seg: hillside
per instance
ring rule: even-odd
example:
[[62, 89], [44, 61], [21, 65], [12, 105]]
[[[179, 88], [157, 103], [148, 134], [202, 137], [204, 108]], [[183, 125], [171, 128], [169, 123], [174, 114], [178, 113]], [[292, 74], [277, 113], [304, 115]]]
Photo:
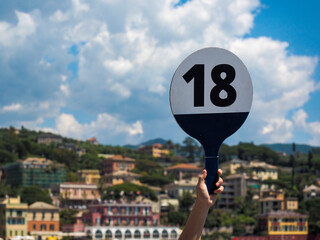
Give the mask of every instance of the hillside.
[[[265, 146], [270, 148], [275, 151], [279, 151], [284, 152], [287, 154], [291, 154], [293, 153], [292, 148], [292, 144], [287, 144], [276, 143], [272, 144], [261, 144], [261, 146]], [[296, 144], [296, 152], [300, 152], [301, 153], [306, 154], [310, 151], [314, 149], [318, 148], [320, 147], [315, 147], [305, 144]]]

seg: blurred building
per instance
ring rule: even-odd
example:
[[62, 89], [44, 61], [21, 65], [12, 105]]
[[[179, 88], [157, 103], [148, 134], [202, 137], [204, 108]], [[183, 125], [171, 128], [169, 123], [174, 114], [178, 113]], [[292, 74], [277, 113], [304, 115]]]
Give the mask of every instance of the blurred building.
[[189, 179], [176, 180], [172, 183], [168, 184], [164, 186], [165, 191], [169, 197], [177, 199], [181, 198], [185, 193], [189, 193], [193, 195], [195, 195], [196, 187], [198, 180], [198, 178], [193, 178]]
[[100, 144], [99, 143], [95, 137], [91, 137], [93, 138], [86, 139], [86, 142], [96, 145]]
[[88, 226], [85, 228], [86, 238], [94, 240], [101, 239], [163, 239], [178, 240], [181, 230], [177, 227], [167, 226], [151, 226], [147, 227], [141, 226]]
[[246, 196], [247, 192], [247, 188], [246, 175], [244, 174], [233, 174], [235, 175], [230, 175], [224, 178], [223, 177], [223, 181], [224, 191], [220, 194], [220, 198], [216, 205], [216, 207], [220, 208], [229, 209], [234, 209], [236, 201], [236, 198], [239, 196], [243, 197]]
[[73, 152], [77, 154], [79, 157], [85, 154], [86, 154], [86, 149], [84, 148], [82, 148], [73, 143], [64, 143], [60, 145], [59, 144], [59, 149], [65, 149]]
[[90, 184], [70, 182], [66, 182], [64, 183], [60, 183], [62, 184], [52, 186], [51, 190], [54, 195], [59, 196], [60, 196], [60, 207], [63, 208], [86, 209], [88, 204], [90, 204], [97, 201], [100, 201], [101, 197], [96, 184]]
[[320, 187], [317, 186], [312, 184], [313, 185], [307, 186], [303, 189], [303, 199], [306, 200], [317, 198], [319, 198], [320, 196]]
[[4, 171], [6, 184], [13, 186], [40, 186], [44, 188], [49, 188], [53, 184], [58, 184], [66, 180], [66, 170], [62, 164], [55, 163], [45, 158], [30, 157], [24, 160], [19, 160], [13, 163], [7, 164], [4, 167]]
[[281, 189], [275, 189], [277, 190], [269, 189], [265, 189], [260, 192], [259, 206], [259, 213], [262, 214], [266, 214], [272, 211], [287, 210], [297, 210], [298, 208], [298, 199], [293, 197], [289, 198], [285, 198], [284, 191]]
[[62, 137], [60, 135], [52, 134], [41, 134], [39, 135], [38, 136], [37, 141], [39, 144], [43, 144], [50, 145], [52, 143], [62, 143]]
[[180, 180], [187, 178], [198, 177], [202, 170], [202, 168], [200, 168], [191, 164], [178, 164], [164, 169], [164, 175], [174, 174], [175, 179]]
[[232, 174], [241, 173], [245, 173], [250, 176], [259, 178], [262, 181], [268, 179], [278, 180], [278, 167], [268, 164], [264, 162], [255, 160], [250, 162], [237, 159], [233, 159], [233, 160], [227, 162], [221, 163], [220, 168], [226, 173]]
[[148, 202], [143, 202], [135, 203], [133, 202], [129, 203], [107, 202], [89, 205], [88, 212], [83, 213], [82, 218], [83, 223], [87, 225], [94, 226], [149, 226], [158, 225], [160, 221], [160, 213], [152, 213], [152, 202], [150, 201]]
[[159, 143], [155, 143], [155, 144], [148, 146], [143, 146], [139, 147], [138, 151], [141, 152], [143, 152], [154, 157], [155, 158], [163, 158], [169, 156], [170, 152], [169, 149], [167, 149], [163, 148], [163, 145]]
[[99, 157], [103, 158], [102, 161], [102, 175], [112, 173], [120, 170], [123, 171], [130, 171], [134, 169], [135, 167], [135, 159], [127, 157], [120, 155], [112, 155], [102, 154], [98, 154]]
[[83, 170], [78, 170], [78, 175], [81, 183], [82, 182], [83, 182], [87, 184], [99, 184], [99, 182], [101, 178], [100, 174], [98, 169], [81, 169]]
[[306, 215], [291, 211], [272, 211], [268, 213], [263, 214], [258, 217], [258, 226], [260, 234], [266, 235], [270, 237], [269, 239], [276, 240], [306, 240], [308, 233], [308, 224], [307, 215]]
[[138, 179], [142, 176], [141, 175], [136, 173], [130, 172], [126, 170], [120, 170], [110, 173], [106, 173], [103, 177], [103, 187], [107, 187], [128, 182], [140, 183]]
[[19, 195], [17, 198], [6, 197], [0, 201], [0, 237], [4, 239], [8, 239], [17, 236], [27, 236], [28, 230], [27, 232], [28, 216], [28, 207], [27, 203], [21, 203]]
[[56, 207], [47, 203], [41, 202], [35, 202], [29, 206], [28, 211], [28, 232], [37, 239], [53, 237], [51, 238], [60, 238], [61, 233], [59, 230], [59, 208]]

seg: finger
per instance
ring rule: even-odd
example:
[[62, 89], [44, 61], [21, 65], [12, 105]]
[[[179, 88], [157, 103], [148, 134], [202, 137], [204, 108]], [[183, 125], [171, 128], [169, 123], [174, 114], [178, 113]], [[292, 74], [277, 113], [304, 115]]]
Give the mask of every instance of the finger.
[[217, 187], [220, 187], [222, 185], [223, 181], [224, 180], [220, 177], [216, 184]]
[[219, 176], [220, 175], [222, 175], [222, 170], [220, 168], [218, 171]]
[[214, 191], [214, 193], [219, 194], [220, 193], [224, 190], [224, 186], [220, 186], [219, 188]]
[[200, 174], [198, 179], [198, 183], [200, 183], [204, 181], [206, 175], [206, 171], [204, 169], [201, 174]]
[[207, 172], [206, 169], [203, 169], [203, 177], [205, 180], [207, 176]]

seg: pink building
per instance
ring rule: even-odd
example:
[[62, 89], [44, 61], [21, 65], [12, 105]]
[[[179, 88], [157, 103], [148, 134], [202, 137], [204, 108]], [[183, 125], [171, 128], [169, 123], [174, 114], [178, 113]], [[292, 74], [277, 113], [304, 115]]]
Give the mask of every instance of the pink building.
[[152, 203], [107, 203], [95, 204], [89, 205], [89, 212], [83, 214], [82, 219], [84, 224], [94, 226], [154, 226], [159, 224], [160, 216], [157, 214], [152, 213]]

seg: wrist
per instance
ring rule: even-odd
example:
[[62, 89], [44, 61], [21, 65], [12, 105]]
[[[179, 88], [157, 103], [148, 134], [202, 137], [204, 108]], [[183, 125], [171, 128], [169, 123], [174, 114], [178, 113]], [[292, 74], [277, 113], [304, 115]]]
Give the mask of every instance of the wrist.
[[203, 209], [203, 210], [208, 212], [210, 208], [213, 205], [209, 202], [211, 201], [207, 199], [202, 199], [197, 197], [195, 203], [194, 207], [198, 209]]

